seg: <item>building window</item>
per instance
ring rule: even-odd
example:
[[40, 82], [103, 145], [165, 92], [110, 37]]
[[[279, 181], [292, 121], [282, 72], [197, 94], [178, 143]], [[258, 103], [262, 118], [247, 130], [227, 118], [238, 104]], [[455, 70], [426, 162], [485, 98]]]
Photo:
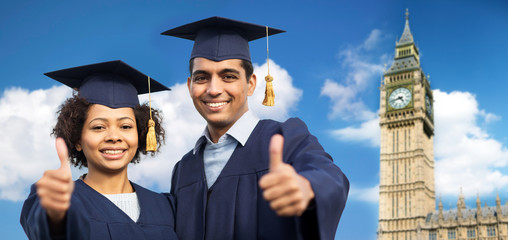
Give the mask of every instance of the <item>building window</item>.
[[475, 239], [476, 237], [476, 232], [475, 228], [471, 227], [469, 228], [467, 228], [467, 239]]
[[393, 147], [392, 152], [395, 153], [395, 132], [396, 131], [392, 132], [392, 144], [393, 142], [392, 149]]
[[492, 237], [496, 236], [496, 231], [495, 226], [491, 225], [489, 226], [487, 226], [487, 235], [488, 237]]
[[404, 135], [404, 151], [407, 151], [407, 131], [405, 128]]
[[397, 163], [396, 168], [396, 174], [397, 172], [396, 178], [396, 182], [398, 185], [399, 181], [399, 166]]
[[395, 203], [396, 207], [396, 217], [399, 217], [399, 200], [398, 202], [399, 198], [399, 196], [400, 195], [396, 194], [396, 205]]
[[411, 217], [411, 191], [409, 194], [409, 214]]
[[407, 183], [408, 182], [407, 177], [407, 168], [408, 162], [406, 159], [404, 162], [404, 181]]
[[392, 165], [392, 184], [395, 184], [395, 162], [393, 162]]
[[437, 235], [435, 230], [433, 231], [429, 231], [429, 240], [437, 240]]
[[395, 202], [395, 200], [392, 196], [392, 217], [394, 217]]
[[[407, 208], [408, 210], [407, 203], [407, 192], [404, 193], [405, 199], [405, 215], [407, 218]], [[407, 236], [406, 237], [407, 239]]]
[[396, 146], [396, 151], [399, 152], [399, 131], [397, 131], [396, 139], [396, 143], [397, 147]]
[[411, 143], [410, 130], [408, 130], [408, 142], [409, 150], [411, 147]]
[[411, 180], [411, 159], [408, 164], [409, 165], [408, 168], [408, 176], [410, 182]]
[[455, 240], [456, 238], [456, 230], [454, 229], [448, 229], [448, 239], [451, 240]]

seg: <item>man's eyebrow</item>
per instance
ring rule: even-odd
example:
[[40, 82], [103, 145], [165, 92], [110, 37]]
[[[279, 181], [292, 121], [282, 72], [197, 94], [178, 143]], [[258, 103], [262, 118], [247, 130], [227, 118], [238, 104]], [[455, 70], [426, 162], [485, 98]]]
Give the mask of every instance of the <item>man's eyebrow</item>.
[[210, 74], [206, 71], [202, 70], [197, 70], [193, 72], [192, 75], [203, 74]]
[[218, 73], [220, 74], [231, 73], [240, 74], [240, 72], [238, 70], [230, 68], [227, 68], [222, 70]]

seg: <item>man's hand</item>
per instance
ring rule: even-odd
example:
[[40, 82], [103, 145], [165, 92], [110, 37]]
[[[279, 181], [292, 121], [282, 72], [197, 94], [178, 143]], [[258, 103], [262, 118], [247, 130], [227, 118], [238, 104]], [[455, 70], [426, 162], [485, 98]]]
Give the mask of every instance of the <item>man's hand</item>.
[[46, 209], [47, 214], [50, 221], [50, 225], [59, 225], [63, 220], [67, 211], [69, 208], [72, 194], [74, 187], [74, 183], [72, 180], [72, 176], [69, 162], [68, 161], [68, 150], [64, 141], [62, 138], [57, 138], [55, 143], [57, 152], [61, 165], [59, 169], [45, 171], [42, 178], [36, 183], [37, 189], [37, 193], [40, 199], [40, 203], [43, 208]]
[[288, 217], [291, 216], [301, 216], [307, 208], [310, 201], [315, 197], [310, 182], [305, 178], [297, 173], [292, 166], [283, 162], [283, 147], [284, 139], [282, 135], [276, 134], [271, 138], [269, 150], [270, 158], [270, 167], [269, 172], [260, 179], [259, 185], [263, 191], [263, 197], [270, 203], [270, 207], [280, 216]]

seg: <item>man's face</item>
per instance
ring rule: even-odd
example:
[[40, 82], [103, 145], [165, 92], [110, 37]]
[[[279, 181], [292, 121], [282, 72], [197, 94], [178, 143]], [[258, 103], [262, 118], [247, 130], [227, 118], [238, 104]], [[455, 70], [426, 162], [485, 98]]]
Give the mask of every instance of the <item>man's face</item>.
[[245, 74], [245, 70], [241, 66], [241, 60], [237, 59], [230, 59], [217, 62], [203, 58], [195, 58], [191, 77], [188, 78], [187, 84], [191, 97], [196, 108], [207, 122], [209, 127], [219, 130], [227, 131], [248, 109], [248, 104], [247, 97], [253, 94], [256, 84], [256, 78], [253, 74], [248, 80]]

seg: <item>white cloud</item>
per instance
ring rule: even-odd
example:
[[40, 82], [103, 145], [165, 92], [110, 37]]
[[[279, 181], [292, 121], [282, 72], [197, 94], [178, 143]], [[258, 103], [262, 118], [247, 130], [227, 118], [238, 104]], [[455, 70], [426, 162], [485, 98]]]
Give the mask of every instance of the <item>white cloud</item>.
[[365, 188], [361, 188], [354, 186], [356, 185], [351, 185], [349, 193], [348, 198], [360, 201], [377, 204], [379, 201], [379, 185], [373, 186], [375, 187]]
[[[71, 95], [71, 90], [64, 86], [32, 91], [18, 88], [6, 89], [0, 101], [0, 150], [4, 156], [0, 159], [0, 199], [19, 201], [25, 199], [29, 190], [29, 186], [40, 178], [45, 170], [59, 168], [59, 162], [54, 146], [54, 140], [50, 135], [51, 130], [56, 122], [56, 112], [60, 104]], [[192, 149], [197, 138], [204, 130], [205, 122], [195, 109], [190, 98], [186, 83], [171, 85], [172, 91], [152, 93], [152, 106], [163, 111], [166, 142], [161, 148], [161, 152], [154, 157], [143, 158], [139, 164], [129, 166], [129, 178], [133, 181], [157, 191], [169, 191], [172, 169], [175, 163], [187, 152]], [[276, 98], [276, 106], [272, 108], [266, 107], [261, 105], [264, 95], [264, 75], [266, 71], [266, 65], [255, 65], [254, 71], [262, 78], [258, 82], [258, 88], [249, 101], [249, 107], [262, 118], [286, 119], [290, 110], [295, 107], [302, 95], [302, 90], [295, 88], [292, 84], [292, 78], [285, 70], [271, 60], [270, 65], [270, 74], [275, 77], [274, 83]], [[76, 178], [86, 170], [73, 169], [73, 177]], [[148, 98], [147, 94], [140, 97], [141, 102], [146, 102]]]
[[434, 90], [435, 106], [435, 166], [436, 190], [438, 194], [457, 196], [461, 187], [465, 197], [473, 197], [477, 194], [486, 194], [503, 189], [508, 190], [508, 172], [506, 168], [508, 164], [508, 149], [478, 126], [478, 122], [482, 120], [488, 123], [494, 115], [479, 109], [475, 96], [467, 92], [454, 92], [448, 93], [438, 90]]
[[274, 79], [272, 83], [275, 95], [275, 105], [270, 107], [262, 105], [264, 97], [266, 83], [264, 79], [268, 72], [266, 63], [260, 65], [254, 64], [254, 72], [257, 77], [257, 84], [255, 92], [249, 99], [249, 107], [261, 118], [269, 118], [284, 121], [288, 116], [289, 111], [294, 110], [296, 107], [303, 94], [303, 90], [293, 87], [292, 78], [285, 69], [282, 68], [272, 60], [270, 60], [270, 74]]
[[363, 46], [366, 50], [371, 50], [377, 47], [378, 44], [383, 38], [382, 32], [378, 29], [373, 29], [375, 30], [372, 30], [368, 38], [364, 41]]
[[375, 118], [364, 122], [358, 127], [348, 127], [340, 129], [334, 130], [331, 132], [332, 136], [333, 136], [342, 141], [351, 142], [349, 141], [360, 142], [369, 142], [370, 145], [375, 147], [380, 145], [380, 135], [379, 118]]
[[42, 90], [38, 90], [30, 92], [26, 90], [18, 88], [13, 88], [5, 90], [0, 101], [0, 149], [2, 156], [0, 159], [0, 199], [17, 200], [26, 198], [29, 185], [38, 177], [35, 176], [41, 176], [41, 169], [57, 168], [60, 165], [54, 149], [54, 140], [51, 139], [50, 134], [55, 121], [55, 113], [60, 103], [71, 94], [71, 90], [65, 87], [51, 87], [53, 88]]
[[342, 141], [368, 141], [371, 146], [378, 146], [380, 137], [379, 122], [377, 114], [369, 109], [364, 103], [362, 99], [362, 93], [370, 86], [380, 83], [380, 77], [384, 69], [382, 62], [386, 62], [386, 55], [381, 56], [376, 62], [370, 60], [369, 51], [375, 49], [379, 42], [387, 38], [380, 30], [374, 29], [363, 43], [358, 46], [346, 48], [339, 53], [343, 68], [347, 72], [344, 79], [340, 83], [327, 78], [321, 89], [321, 96], [326, 96], [330, 98], [331, 104], [331, 111], [328, 116], [331, 119], [340, 118], [346, 120], [361, 121], [360, 126], [352, 126], [341, 129], [331, 130], [331, 135]]
[[332, 104], [331, 111], [328, 116], [331, 119], [339, 118], [343, 119], [362, 120], [370, 120], [375, 118], [375, 114], [366, 107], [361, 98], [361, 94], [367, 87], [380, 81], [379, 77], [384, 70], [382, 62], [386, 58], [382, 57], [375, 63], [369, 60], [368, 51], [373, 49], [382, 38], [382, 34], [380, 30], [374, 29], [366, 40], [361, 45], [344, 49], [339, 54], [344, 71], [347, 72], [344, 79], [339, 83], [327, 78], [321, 90], [321, 96], [326, 96], [330, 98]]
[[501, 117], [497, 115], [490, 113], [486, 113], [484, 112], [486, 111], [482, 110], [481, 109], [480, 114], [484, 119], [485, 123], [488, 123], [486, 124], [493, 122], [501, 120]]

